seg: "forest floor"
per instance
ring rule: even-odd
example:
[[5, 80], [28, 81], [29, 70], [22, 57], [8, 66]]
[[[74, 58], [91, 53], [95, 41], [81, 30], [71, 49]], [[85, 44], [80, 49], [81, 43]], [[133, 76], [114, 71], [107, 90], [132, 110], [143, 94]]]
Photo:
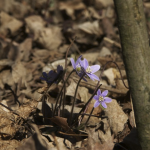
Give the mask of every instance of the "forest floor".
[[[123, 81], [128, 88], [128, 85], [125, 68], [123, 63], [121, 46], [117, 24], [117, 18], [114, 7], [113, 0], [20, 0], [0, 0], [0, 150], [69, 150], [141, 150], [138, 139], [137, 134], [133, 108], [129, 89], [124, 86]], [[73, 104], [75, 90], [80, 77], [74, 72], [65, 84], [65, 94], [60, 94], [60, 98], [54, 114], [56, 100], [64, 84], [64, 80], [73, 69], [69, 58], [77, 59], [80, 55], [88, 60], [89, 65], [100, 65], [100, 70], [94, 74], [100, 77], [101, 91], [109, 90], [108, 96], [112, 99], [105, 110], [98, 105], [91, 114], [95, 101], [96, 100], [92, 99], [83, 115], [77, 116], [88, 101], [94, 92], [98, 82], [87, 78], [87, 82], [82, 79], [79, 85], [73, 112], [73, 116], [71, 117], [71, 111]], [[56, 71], [59, 64], [66, 71], [59, 77], [60, 83], [54, 83], [49, 87], [46, 82], [40, 79], [42, 72], [48, 72], [52, 70]], [[147, 23], [148, 31], [150, 34], [150, 2], [143, 2]], [[75, 123], [71, 122], [77, 118]], [[106, 63], [112, 61], [116, 63]], [[62, 105], [64, 101], [64, 110]]]

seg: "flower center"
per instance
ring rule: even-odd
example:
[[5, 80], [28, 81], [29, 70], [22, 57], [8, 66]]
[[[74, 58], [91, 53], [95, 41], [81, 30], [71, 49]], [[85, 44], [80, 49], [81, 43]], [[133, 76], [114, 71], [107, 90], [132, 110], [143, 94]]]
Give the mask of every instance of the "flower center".
[[92, 71], [90, 66], [88, 66], [86, 70], [87, 73], [91, 73]]
[[99, 96], [99, 100], [100, 102], [104, 100], [103, 96]]
[[79, 72], [81, 71], [81, 67], [78, 63], [78, 65], [76, 65], [76, 71]]

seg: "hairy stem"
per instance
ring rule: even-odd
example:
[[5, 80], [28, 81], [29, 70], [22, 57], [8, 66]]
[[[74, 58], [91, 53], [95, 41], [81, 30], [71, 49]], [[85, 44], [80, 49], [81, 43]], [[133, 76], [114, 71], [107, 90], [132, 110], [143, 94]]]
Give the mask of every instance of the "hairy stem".
[[65, 80], [61, 90], [57, 98], [54, 110], [53, 113], [53, 117], [55, 114], [55, 113], [57, 106], [58, 102], [62, 92], [65, 85], [65, 84], [68, 80], [71, 75], [75, 70], [72, 70], [68, 76], [66, 80]]
[[77, 84], [74, 96], [74, 98], [71, 111], [69, 122], [69, 126], [71, 124], [73, 113], [75, 103], [76, 99], [77, 92], [80, 81], [82, 80], [85, 75], [84, 72], [83, 74], [80, 78]]

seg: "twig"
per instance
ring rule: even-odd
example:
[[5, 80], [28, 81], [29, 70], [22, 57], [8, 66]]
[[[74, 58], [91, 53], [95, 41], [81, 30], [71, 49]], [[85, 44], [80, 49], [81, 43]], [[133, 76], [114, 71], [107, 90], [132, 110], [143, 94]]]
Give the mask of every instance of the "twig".
[[4, 107], [10, 111], [14, 114], [20, 117], [20, 115], [15, 112], [10, 108], [1, 103], [0, 104], [0, 105]]
[[[18, 101], [19, 106], [21, 106], [21, 104], [18, 99], [18, 97], [12, 89], [8, 84], [5, 84], [5, 87], [11, 91], [14, 97], [15, 101], [16, 104]], [[17, 88], [17, 84], [15, 84], [16, 89]], [[16, 90], [17, 92], [17, 89]]]
[[[102, 89], [106, 89], [110, 91], [111, 92], [119, 94], [126, 94], [128, 90], [123, 90], [125, 89], [122, 90], [113, 88], [109, 86], [102, 85], [101, 88]], [[96, 86], [96, 83], [92, 82], [94, 83], [90, 83], [82, 81], [81, 81], [80, 85], [91, 89], [94, 90]], [[77, 77], [71, 77], [77, 84], [78, 79], [77, 81]]]
[[57, 132], [64, 135], [75, 136], [86, 136], [87, 137], [89, 135], [81, 134], [70, 134], [59, 131]]
[[117, 145], [122, 148], [124, 149], [122, 150], [129, 150], [127, 149], [120, 144], [118, 143], [115, 145]]
[[106, 37], [103, 39], [111, 44], [115, 45], [116, 47], [121, 48], [121, 44]]
[[59, 145], [55, 135], [53, 131], [52, 135], [54, 139], [55, 145], [56, 143], [57, 150], [60, 150], [58, 145]]

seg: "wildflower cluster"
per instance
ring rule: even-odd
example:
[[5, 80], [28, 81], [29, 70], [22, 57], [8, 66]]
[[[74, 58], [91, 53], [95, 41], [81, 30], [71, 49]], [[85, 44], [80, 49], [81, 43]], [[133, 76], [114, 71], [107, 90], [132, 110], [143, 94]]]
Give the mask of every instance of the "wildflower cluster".
[[[71, 58], [71, 62], [73, 67], [76, 71], [80, 78], [84, 73], [86, 78], [87, 76], [93, 80], [98, 80], [99, 82], [99, 79], [94, 73], [98, 71], [100, 68], [100, 66], [98, 65], [89, 66], [88, 61], [86, 59], [82, 60], [81, 59], [82, 56], [81, 56], [77, 59], [76, 63], [73, 58]], [[86, 80], [84, 77], [83, 79], [86, 81]]]
[[[79, 84], [82, 79], [86, 81], [87, 82], [86, 78], [91, 78], [89, 79], [100, 81], [99, 77], [94, 74], [96, 72], [100, 69], [100, 65], [95, 65], [89, 66], [88, 60], [84, 58], [82, 61], [82, 56], [81, 56], [77, 59], [76, 63], [73, 58], [69, 59], [71, 60], [72, 68], [73, 66], [73, 71], [69, 74], [67, 78], [64, 82], [63, 86], [59, 95], [57, 98], [55, 108], [53, 112], [53, 115], [55, 115], [55, 110], [56, 112], [58, 102], [61, 94], [62, 94], [64, 86], [71, 74], [75, 71], [77, 71], [76, 72], [80, 78], [80, 79], [77, 84], [76, 90], [75, 91], [74, 100], [73, 100], [71, 112], [69, 121], [71, 122], [68, 124], [72, 124], [71, 123], [73, 112], [74, 106], [76, 98], [77, 91]], [[63, 76], [65, 73], [62, 66], [58, 65], [57, 68], [57, 72], [53, 70], [52, 70], [48, 73], [42, 72], [43, 77], [40, 77], [40, 79], [46, 81], [49, 86], [50, 86], [54, 83], [58, 83], [63, 77]], [[106, 97], [108, 93], [108, 90], [106, 90], [101, 93], [101, 91], [102, 90], [98, 89], [97, 94], [93, 98], [93, 99], [97, 101], [94, 104], [93, 109], [99, 106], [99, 105], [104, 108], [108, 108], [107, 107], [106, 103], [110, 103], [112, 100], [111, 98], [107, 97]], [[58, 105], [61, 105], [61, 101], [60, 99], [60, 104]], [[90, 98], [89, 100], [90, 101], [92, 98]], [[88, 104], [87, 102], [86, 106]], [[64, 105], [64, 102], [63, 103]]]
[[[96, 80], [100, 81], [99, 77], [97, 77], [94, 73], [98, 71], [100, 68], [100, 66], [98, 65], [89, 66], [89, 64], [87, 60], [88, 59], [83, 58], [85, 59], [81, 60], [82, 56], [81, 56], [77, 59], [76, 63], [73, 58], [71, 58], [71, 62], [73, 67], [76, 71], [76, 72], [79, 76], [80, 77], [84, 74], [85, 74], [85, 78], [83, 78], [86, 82], [86, 79], [84, 79], [88, 76], [90, 79], [94, 80]], [[107, 108], [107, 105], [104, 103], [108, 103], [112, 101], [111, 98], [107, 97], [106, 97], [108, 93], [108, 90], [105, 90], [102, 94], [100, 90], [100, 88], [97, 92], [97, 93], [98, 94], [93, 97], [96, 101], [94, 105], [94, 108], [98, 107], [99, 105], [103, 107], [103, 108]]]

